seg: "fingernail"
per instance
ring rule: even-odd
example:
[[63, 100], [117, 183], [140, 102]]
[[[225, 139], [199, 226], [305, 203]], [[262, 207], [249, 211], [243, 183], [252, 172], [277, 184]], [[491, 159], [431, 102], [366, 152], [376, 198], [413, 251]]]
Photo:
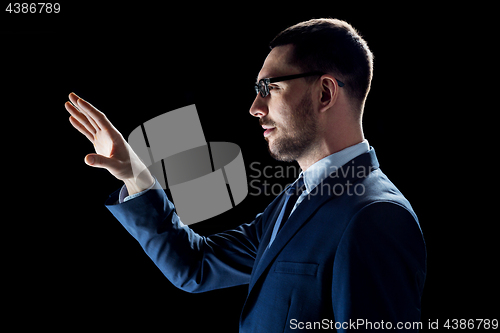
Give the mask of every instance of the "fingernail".
[[94, 157], [92, 156], [87, 156], [85, 161], [87, 161], [85, 162], [89, 165], [93, 165], [94, 161]]

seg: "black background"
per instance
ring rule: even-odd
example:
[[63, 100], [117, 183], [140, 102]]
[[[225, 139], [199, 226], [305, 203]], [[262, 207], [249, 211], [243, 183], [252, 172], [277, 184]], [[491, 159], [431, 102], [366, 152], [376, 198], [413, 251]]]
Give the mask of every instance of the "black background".
[[[333, 17], [346, 20], [360, 31], [375, 55], [373, 85], [366, 104], [364, 122], [365, 136], [376, 150], [382, 169], [411, 202], [420, 220], [428, 250], [428, 272], [422, 303], [422, 321], [426, 329], [429, 321], [452, 319], [498, 318], [498, 246], [496, 242], [498, 218], [495, 214], [496, 144], [488, 126], [496, 122], [485, 83], [494, 78], [488, 57], [492, 49], [485, 33], [493, 31], [486, 16], [493, 8], [448, 7], [436, 8], [426, 4], [386, 6], [345, 5], [308, 2], [299, 3], [235, 3], [215, 5], [133, 3], [108, 7], [88, 2], [62, 4], [60, 14], [7, 14], [2, 7], [2, 109], [4, 153], [2, 157], [4, 187], [4, 264], [11, 317], [21, 327], [34, 324], [46, 328], [80, 328], [103, 329], [140, 328], [142, 332], [154, 328], [170, 331], [215, 329], [220, 332], [237, 332], [239, 315], [246, 296], [247, 286], [192, 295], [174, 288], [131, 237], [102, 205], [109, 194], [122, 185], [105, 171], [85, 166], [83, 156], [93, 151], [91, 144], [70, 125], [64, 103], [72, 91], [102, 110], [125, 137], [138, 125], [169, 110], [196, 103], [206, 140], [236, 142], [242, 150], [249, 177], [257, 173], [248, 167], [254, 162], [279, 168], [291, 165], [269, 158], [258, 120], [247, 113], [255, 95], [252, 85], [268, 52], [268, 42], [285, 27], [310, 18]], [[250, 222], [274, 197], [250, 195], [232, 211], [192, 226], [204, 236]], [[284, 184], [293, 181], [293, 174], [269, 182]]]

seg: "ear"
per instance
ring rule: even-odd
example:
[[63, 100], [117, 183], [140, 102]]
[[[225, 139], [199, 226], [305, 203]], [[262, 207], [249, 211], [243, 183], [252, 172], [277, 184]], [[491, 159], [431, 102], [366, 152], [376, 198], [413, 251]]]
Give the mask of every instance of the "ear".
[[320, 99], [320, 112], [323, 112], [331, 108], [335, 104], [339, 91], [338, 83], [333, 76], [326, 74], [320, 78], [321, 89], [320, 92], [321, 92]]

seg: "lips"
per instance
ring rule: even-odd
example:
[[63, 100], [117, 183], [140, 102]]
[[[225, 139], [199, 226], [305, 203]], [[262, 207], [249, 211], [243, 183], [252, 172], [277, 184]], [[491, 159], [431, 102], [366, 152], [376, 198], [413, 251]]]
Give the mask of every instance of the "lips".
[[262, 128], [265, 130], [263, 135], [265, 136], [263, 137], [266, 137], [270, 135], [275, 129], [276, 128], [268, 125], [262, 125]]

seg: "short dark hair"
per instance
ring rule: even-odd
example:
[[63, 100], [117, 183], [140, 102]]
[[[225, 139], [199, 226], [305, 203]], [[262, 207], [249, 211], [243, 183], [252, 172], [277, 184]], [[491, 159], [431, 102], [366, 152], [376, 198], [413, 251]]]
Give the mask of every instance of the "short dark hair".
[[345, 83], [344, 87], [349, 95], [358, 102], [361, 111], [370, 88], [373, 72], [373, 55], [366, 42], [354, 28], [347, 22], [336, 19], [313, 19], [292, 26], [279, 33], [270, 43], [270, 48], [291, 44], [294, 46], [290, 61], [305, 71], [320, 71], [334, 75], [336, 79]]

